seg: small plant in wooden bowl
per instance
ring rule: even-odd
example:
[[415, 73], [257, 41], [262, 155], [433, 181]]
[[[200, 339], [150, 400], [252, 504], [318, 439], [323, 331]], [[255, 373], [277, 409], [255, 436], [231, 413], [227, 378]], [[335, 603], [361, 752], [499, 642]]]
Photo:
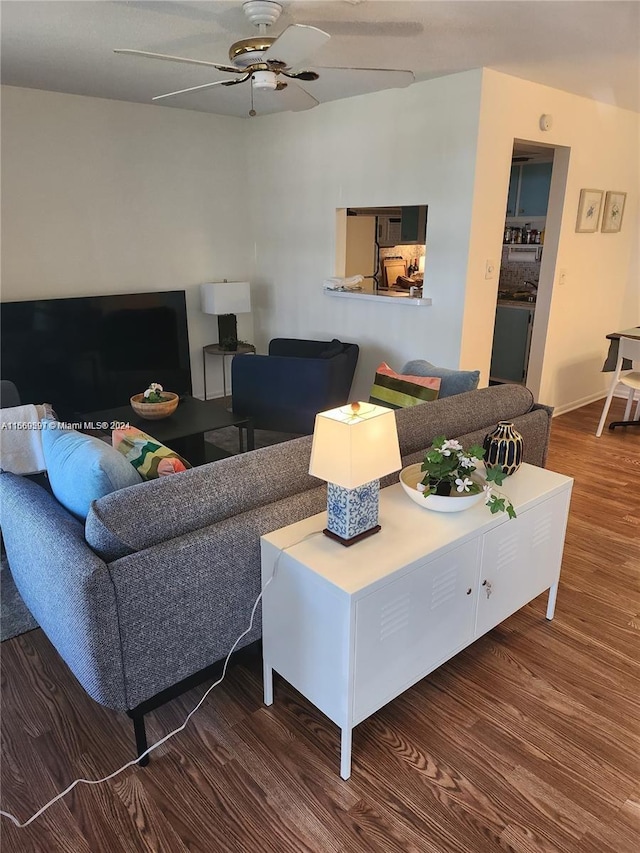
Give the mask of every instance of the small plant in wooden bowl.
[[131, 406], [138, 415], [145, 419], [155, 420], [164, 418], [170, 416], [177, 408], [179, 401], [179, 397], [177, 393], [164, 391], [163, 387], [158, 383], [152, 382], [144, 393], [133, 395], [130, 399]]

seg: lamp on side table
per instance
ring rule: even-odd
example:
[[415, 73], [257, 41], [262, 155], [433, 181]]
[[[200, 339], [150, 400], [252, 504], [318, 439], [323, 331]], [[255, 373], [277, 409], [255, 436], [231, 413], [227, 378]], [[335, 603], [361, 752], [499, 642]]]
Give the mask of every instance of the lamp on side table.
[[236, 314], [241, 313], [250, 313], [251, 309], [250, 288], [250, 282], [230, 282], [226, 281], [205, 283], [201, 285], [201, 308], [204, 313], [218, 315], [219, 346], [226, 351], [233, 351], [237, 350], [238, 343]]
[[327, 528], [323, 531], [327, 536], [347, 546], [378, 532], [379, 478], [402, 468], [394, 410], [364, 402], [355, 402], [316, 415], [309, 473], [328, 482], [327, 501]]

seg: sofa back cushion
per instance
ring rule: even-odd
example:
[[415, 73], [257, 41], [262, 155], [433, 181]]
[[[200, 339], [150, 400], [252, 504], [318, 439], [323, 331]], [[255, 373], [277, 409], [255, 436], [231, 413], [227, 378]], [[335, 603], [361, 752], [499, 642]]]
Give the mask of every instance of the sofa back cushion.
[[235, 456], [185, 471], [178, 476], [164, 477], [146, 483], [140, 489], [124, 491], [105, 496], [93, 504], [87, 517], [85, 535], [90, 546], [105, 559], [110, 560], [154, 545], [159, 542], [189, 533], [225, 519], [322, 485], [321, 481], [308, 474], [312, 437], [304, 437]]
[[92, 501], [128, 486], [141, 483], [141, 477], [132, 465], [119, 453], [100, 439], [65, 428], [56, 421], [46, 419], [43, 423], [42, 438], [43, 451], [49, 480], [52, 491], [59, 503], [78, 518], [85, 520]]
[[434, 401], [426, 406], [418, 406], [397, 410], [396, 415], [401, 455], [403, 459], [408, 455], [428, 448], [436, 436], [443, 435], [451, 439], [480, 430], [487, 432], [501, 420], [511, 421], [531, 410], [534, 403], [532, 392], [523, 386], [507, 384], [477, 390]]
[[[308, 474], [312, 437], [304, 437], [236, 456], [186, 471], [175, 477], [165, 477], [145, 483], [138, 488], [119, 491], [95, 501], [88, 514], [85, 529], [86, 542], [107, 561], [130, 554], [172, 538], [185, 535], [228, 518], [319, 487], [322, 482]], [[528, 456], [528, 436], [538, 435], [543, 451], [548, 438], [548, 412], [540, 411], [535, 431], [524, 433], [519, 416], [529, 413], [534, 402], [531, 392], [521, 386], [505, 385], [485, 389], [396, 411], [402, 461], [411, 454], [424, 451], [438, 434], [453, 438], [476, 431], [488, 432], [500, 420], [514, 420], [518, 429], [525, 435], [525, 461], [542, 464], [543, 459]]]

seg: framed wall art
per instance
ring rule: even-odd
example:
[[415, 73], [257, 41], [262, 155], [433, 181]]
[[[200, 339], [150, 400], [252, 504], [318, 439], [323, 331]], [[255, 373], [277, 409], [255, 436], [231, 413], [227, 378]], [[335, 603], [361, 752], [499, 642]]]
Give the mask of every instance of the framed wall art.
[[626, 198], [626, 192], [606, 191], [601, 228], [602, 233], [614, 233], [620, 231]]
[[581, 189], [576, 226], [576, 232], [589, 233], [597, 231], [602, 203], [603, 191], [592, 189]]

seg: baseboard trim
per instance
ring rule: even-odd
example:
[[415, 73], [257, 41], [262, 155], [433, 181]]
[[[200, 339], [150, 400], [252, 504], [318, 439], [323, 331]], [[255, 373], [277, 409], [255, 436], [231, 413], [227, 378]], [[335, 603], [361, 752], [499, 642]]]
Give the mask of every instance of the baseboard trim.
[[[603, 400], [606, 398], [608, 391], [603, 392], [599, 392], [561, 406], [554, 407], [553, 416], [554, 417], [567, 413], [582, 407], [598, 400]], [[614, 397], [627, 400], [628, 393], [615, 393]]]

